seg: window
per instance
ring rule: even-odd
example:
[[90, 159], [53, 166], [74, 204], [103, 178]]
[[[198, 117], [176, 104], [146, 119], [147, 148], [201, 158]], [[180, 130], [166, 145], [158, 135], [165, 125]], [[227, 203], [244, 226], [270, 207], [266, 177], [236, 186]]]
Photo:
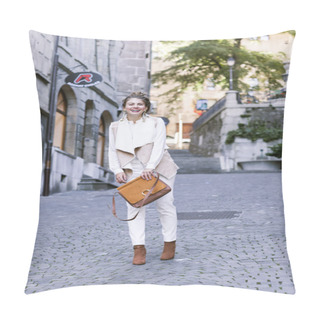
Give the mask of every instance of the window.
[[208, 78], [205, 83], [205, 88], [208, 90], [214, 90], [215, 87], [214, 80], [213, 78]]
[[57, 107], [56, 111], [55, 122], [54, 131], [53, 146], [56, 147], [61, 148], [59, 149], [64, 150], [65, 135], [66, 121], [67, 105], [67, 101], [62, 91], [60, 91], [58, 95]]
[[104, 155], [105, 137], [105, 125], [102, 117], [100, 118], [99, 127], [98, 137], [97, 154], [97, 164], [101, 166], [103, 166], [104, 162]]

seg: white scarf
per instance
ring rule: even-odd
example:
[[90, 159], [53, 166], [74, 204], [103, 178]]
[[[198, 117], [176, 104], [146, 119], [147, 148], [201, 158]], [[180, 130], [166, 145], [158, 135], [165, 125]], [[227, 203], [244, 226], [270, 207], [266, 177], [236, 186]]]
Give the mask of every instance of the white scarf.
[[156, 133], [155, 120], [148, 116], [144, 119], [140, 119], [133, 123], [133, 121], [128, 121], [126, 118], [119, 122], [115, 141], [116, 141], [115, 145], [115, 149], [134, 154], [134, 149], [153, 142]]

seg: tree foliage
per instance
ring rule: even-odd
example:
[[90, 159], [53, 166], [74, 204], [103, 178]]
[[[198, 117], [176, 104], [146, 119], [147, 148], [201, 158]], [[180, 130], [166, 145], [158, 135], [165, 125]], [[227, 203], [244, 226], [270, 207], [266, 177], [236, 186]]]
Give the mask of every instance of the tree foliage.
[[[243, 81], [246, 76], [250, 75], [251, 78], [257, 78], [260, 83], [266, 84], [268, 89], [273, 90], [281, 87], [281, 83], [282, 75], [285, 71], [281, 59], [270, 54], [247, 50], [246, 48], [241, 45], [241, 39], [235, 39], [233, 40], [201, 40], [188, 42], [168, 52], [162, 60], [170, 62], [170, 66], [160, 71], [153, 74], [153, 82], [159, 85], [173, 83], [175, 87], [163, 94], [169, 97], [168, 102], [173, 101], [188, 88], [197, 89], [201, 88], [208, 78], [213, 78], [215, 85], [219, 85], [223, 88], [228, 88], [229, 84], [229, 67], [227, 64], [228, 57], [232, 56], [236, 62], [233, 68], [233, 84], [234, 90], [247, 92], [249, 85]], [[165, 45], [172, 46], [173, 42], [161, 42]]]
[[272, 152], [266, 153], [267, 156], [273, 156], [279, 158], [283, 157], [282, 156], [282, 143], [280, 143], [273, 146], [268, 147], [270, 148]]

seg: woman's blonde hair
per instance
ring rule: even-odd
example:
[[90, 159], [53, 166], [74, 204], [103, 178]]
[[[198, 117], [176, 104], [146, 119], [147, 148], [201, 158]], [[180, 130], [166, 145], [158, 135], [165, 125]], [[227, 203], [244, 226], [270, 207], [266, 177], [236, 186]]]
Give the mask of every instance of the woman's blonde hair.
[[122, 108], [124, 108], [126, 104], [129, 99], [134, 98], [140, 99], [144, 101], [145, 105], [147, 108], [146, 112], [149, 112], [151, 104], [151, 103], [148, 97], [145, 93], [141, 92], [133, 92], [123, 100], [122, 104]]

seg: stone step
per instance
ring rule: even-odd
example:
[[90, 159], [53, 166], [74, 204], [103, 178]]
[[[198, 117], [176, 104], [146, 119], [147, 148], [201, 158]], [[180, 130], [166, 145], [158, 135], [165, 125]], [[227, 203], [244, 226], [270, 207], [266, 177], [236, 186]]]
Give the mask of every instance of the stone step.
[[102, 190], [106, 190], [113, 189], [117, 187], [116, 185], [112, 183], [101, 182], [94, 181], [96, 182], [91, 181], [91, 182], [88, 181], [84, 182], [82, 181], [78, 183], [78, 187], [77, 190], [80, 191], [86, 191], [90, 190], [91, 191]]
[[119, 186], [115, 184], [115, 181], [103, 181], [99, 179], [95, 178], [85, 175], [83, 175], [81, 180], [78, 184], [77, 190], [92, 190], [90, 191], [97, 190], [107, 190], [112, 189], [117, 187]]
[[93, 182], [91, 183], [98, 182], [102, 182], [101, 180], [89, 177], [87, 178], [82, 177], [81, 182], [85, 182], [88, 183]]
[[[210, 173], [214, 173], [221, 172], [221, 169], [219, 159], [211, 157], [206, 157], [190, 153], [189, 150], [171, 150], [170, 148], [169, 152], [175, 162], [179, 167], [178, 174], [189, 174]], [[107, 190], [116, 188], [119, 186], [113, 182], [106, 182], [87, 176], [83, 176], [81, 180], [78, 184], [78, 190]]]
[[187, 149], [168, 149], [168, 150], [170, 153], [171, 154], [183, 155], [184, 154], [190, 154], [190, 151]]
[[175, 162], [179, 167], [178, 174], [186, 174], [209, 173], [214, 173], [221, 172], [220, 162], [218, 158], [199, 156], [201, 155], [195, 155], [189, 152], [189, 150], [168, 150], [171, 156]]
[[182, 150], [170, 149], [168, 150], [171, 156], [174, 157], [202, 157], [206, 158], [205, 157], [200, 155], [194, 154], [193, 154], [188, 150]]

